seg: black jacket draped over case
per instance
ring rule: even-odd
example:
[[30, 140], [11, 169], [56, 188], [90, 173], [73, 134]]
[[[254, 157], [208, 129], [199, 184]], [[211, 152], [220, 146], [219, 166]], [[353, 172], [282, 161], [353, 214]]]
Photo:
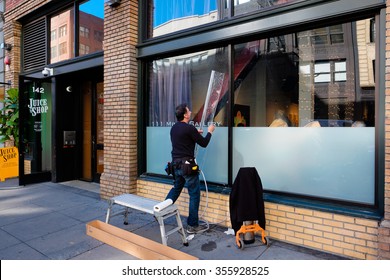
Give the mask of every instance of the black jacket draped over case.
[[241, 167], [233, 184], [229, 199], [230, 204], [229, 207], [232, 227], [236, 233], [242, 226], [244, 221], [258, 221], [260, 227], [262, 227], [265, 231], [265, 217], [264, 208], [263, 191], [262, 182], [255, 167]]

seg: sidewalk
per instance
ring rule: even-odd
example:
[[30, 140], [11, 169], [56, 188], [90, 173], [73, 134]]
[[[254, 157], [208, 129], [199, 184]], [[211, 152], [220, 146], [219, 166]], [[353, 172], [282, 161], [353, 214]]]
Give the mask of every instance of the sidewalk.
[[[25, 186], [17, 186], [18, 179], [10, 179], [0, 183], [0, 260], [131, 260], [137, 258], [86, 235], [86, 223], [95, 220], [105, 221], [105, 216], [108, 204], [106, 200], [101, 200], [99, 194], [99, 185], [85, 183], [75, 184], [71, 182], [58, 184], [49, 182]], [[183, 246], [179, 233], [170, 235], [168, 241], [169, 246], [197, 257], [202, 260], [341, 260], [345, 258], [269, 239], [269, 246], [263, 245], [257, 236], [254, 244], [247, 245], [241, 251], [235, 244], [235, 236], [226, 234], [227, 228], [214, 225], [210, 225], [210, 229], [205, 233], [191, 236], [188, 247]], [[161, 242], [159, 225], [152, 215], [137, 211], [131, 209], [128, 226], [123, 224], [123, 216], [114, 216], [109, 223], [150, 239]], [[168, 227], [175, 224], [174, 217], [167, 219]]]

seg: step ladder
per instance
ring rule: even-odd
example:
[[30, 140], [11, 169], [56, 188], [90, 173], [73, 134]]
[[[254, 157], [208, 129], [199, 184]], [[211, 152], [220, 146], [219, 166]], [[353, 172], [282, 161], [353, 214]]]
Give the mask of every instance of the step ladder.
[[[111, 198], [109, 201], [109, 205], [107, 210], [106, 219], [106, 223], [108, 224], [111, 218], [120, 214], [124, 214], [124, 224], [128, 225], [128, 219], [129, 209], [135, 209], [147, 213], [154, 215], [159, 224], [162, 242], [162, 244], [167, 245], [168, 236], [176, 232], [178, 232], [181, 236], [184, 246], [188, 246], [186, 234], [183, 227], [178, 208], [174, 203], [166, 207], [159, 211], [155, 211], [155, 206], [162, 202], [155, 200], [139, 196], [132, 194], [123, 194]], [[165, 227], [164, 220], [172, 216], [176, 216], [177, 227], [167, 232], [166, 233]], [[113, 213], [112, 208], [115, 204], [119, 205], [124, 207], [124, 210]]]

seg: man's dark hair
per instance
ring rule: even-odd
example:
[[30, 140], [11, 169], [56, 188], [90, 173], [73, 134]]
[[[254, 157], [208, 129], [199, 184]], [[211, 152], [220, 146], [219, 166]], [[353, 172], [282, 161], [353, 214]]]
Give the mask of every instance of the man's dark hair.
[[177, 121], [182, 121], [184, 118], [184, 116], [187, 111], [187, 105], [188, 104], [184, 103], [179, 105], [176, 107], [176, 115]]

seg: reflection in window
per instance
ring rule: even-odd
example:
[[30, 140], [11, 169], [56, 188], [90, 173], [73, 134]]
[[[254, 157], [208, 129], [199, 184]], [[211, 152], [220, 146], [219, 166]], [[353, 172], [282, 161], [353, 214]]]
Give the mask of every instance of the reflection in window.
[[81, 26], [80, 27], [80, 36], [85, 38], [89, 38], [89, 28]]
[[286, 47], [285, 44], [285, 37], [283, 36], [279, 36], [277, 37], [272, 37], [268, 39], [268, 50], [269, 52], [276, 51], [284, 51]]
[[[194, 123], [199, 126], [202, 118], [204, 102], [209, 89], [209, 83], [220, 87], [221, 95], [213, 102], [217, 102], [224, 97], [226, 100], [227, 88], [227, 67], [226, 54], [224, 49], [216, 49], [182, 56], [163, 59], [154, 61], [151, 67], [151, 74], [152, 84], [150, 102], [150, 126], [170, 126], [176, 121], [175, 114], [175, 106], [183, 102], [187, 103], [191, 109]], [[220, 106], [216, 111], [215, 118], [221, 123], [226, 124], [225, 113]]]
[[[50, 53], [50, 63], [61, 61], [74, 57], [74, 53], [68, 51], [68, 46], [72, 46], [74, 43], [74, 39], [68, 31], [68, 25], [73, 24], [74, 13], [74, 9], [68, 9], [59, 14], [52, 16], [50, 20], [50, 30], [51, 36], [50, 47], [50, 51], [56, 53]], [[71, 25], [70, 27], [70, 31], [72, 29]], [[58, 36], [54, 35], [58, 34]]]
[[370, 26], [369, 24], [370, 32], [370, 42], [373, 43], [375, 42], [376, 33], [375, 24], [375, 19], [373, 18], [371, 19], [370, 20]]
[[275, 8], [288, 4], [299, 1], [301, 0], [234, 0], [234, 15], [239, 15], [257, 11], [267, 10]]
[[150, 22], [147, 24], [153, 28], [149, 37], [154, 37], [189, 28], [216, 21], [216, 20], [224, 16], [218, 13], [218, 11], [225, 11], [226, 6], [225, 2], [231, 0], [206, 0], [188, 1], [166, 0], [149, 0]]
[[59, 37], [62, 38], [60, 37], [65, 37], [67, 34], [67, 26], [65, 25], [61, 26], [59, 28]]
[[325, 82], [329, 82], [331, 81], [330, 74], [330, 63], [328, 62], [324, 62], [326, 63], [316, 63], [314, 67], [314, 82], [317, 83]]
[[[240, 73], [234, 80], [233, 133], [233, 177], [242, 166], [255, 166], [260, 173], [263, 185], [268, 190], [306, 195], [374, 205], [375, 173], [375, 94], [375, 86], [369, 74], [375, 69], [375, 46], [370, 43], [370, 19], [283, 35], [284, 39], [266, 38], [235, 45], [234, 50], [234, 73]], [[284, 48], [268, 46], [277, 46], [277, 41], [284, 41]]]
[[96, 41], [103, 42], [104, 37], [104, 33], [101, 31], [99, 31], [95, 30], [94, 33], [94, 38]]
[[67, 44], [65, 41], [64, 43], [60, 43], [58, 49], [59, 47], [59, 54], [60, 56], [66, 54], [67, 54]]
[[79, 52], [80, 50], [80, 55], [84, 55], [90, 53], [90, 50], [88, 45], [80, 44], [80, 48]]
[[[209, 172], [206, 176], [210, 182], [226, 183], [228, 153], [233, 157], [232, 181], [241, 166], [255, 166], [260, 173], [263, 185], [267, 190], [369, 204], [374, 204], [375, 174], [375, 84], [373, 80], [375, 65], [375, 44], [370, 44], [370, 19], [298, 32], [270, 38], [263, 38], [234, 45], [231, 59], [225, 49], [208, 50], [153, 61], [150, 66], [149, 112], [147, 130], [147, 173], [164, 174], [160, 163], [170, 159], [170, 146], [169, 129], [175, 121], [174, 108], [178, 103], [187, 102], [192, 112], [193, 125], [202, 124], [203, 112], [208, 116], [208, 110], [202, 110], [210, 88], [218, 92], [218, 98], [213, 98], [216, 110], [214, 120], [218, 125], [211, 142], [218, 144], [207, 148], [208, 153], [222, 155], [211, 159], [202, 167]], [[229, 97], [228, 60], [232, 60], [232, 99], [232, 112], [228, 116]], [[227, 145], [229, 135], [227, 129], [230, 124], [227, 120], [232, 120], [232, 150]], [[364, 38], [358, 41], [354, 38]]]
[[[373, 96], [362, 98], [367, 86], [357, 87], [355, 80], [363, 81], [367, 74], [373, 72], [373, 62], [375, 58], [375, 49], [366, 47], [368, 42], [360, 42], [358, 47], [353, 39], [366, 29], [361, 28], [353, 29], [354, 22], [341, 25], [320, 28], [236, 45], [235, 50], [235, 60], [239, 61], [236, 66], [235, 72], [242, 73], [235, 83], [239, 90], [235, 96], [236, 103], [242, 106], [250, 106], [250, 115], [246, 116], [246, 126], [259, 127], [275, 126], [276, 115], [283, 116], [284, 122], [279, 123], [295, 127], [302, 127], [315, 120], [320, 120], [318, 124], [324, 126], [351, 127], [354, 122], [363, 121], [366, 126], [374, 126], [374, 115]], [[343, 45], [334, 47], [331, 39], [334, 34], [343, 40], [337, 40], [337, 44]], [[356, 34], [352, 37], [339, 32], [343, 30], [353, 30]], [[359, 78], [356, 77], [357, 71], [363, 69], [365, 74]], [[368, 20], [357, 22], [361, 24], [370, 24]], [[375, 86], [374, 82], [367, 81], [366, 85]], [[360, 36], [368, 40], [370, 36]], [[325, 120], [331, 120], [336, 122], [330, 122]], [[297, 47], [294, 42], [298, 42]]]
[[[201, 0], [193, 1], [162, 0], [148, 0], [148, 6], [149, 14], [148, 19], [149, 21], [147, 25], [150, 26], [148, 37], [155, 37], [185, 29], [206, 24], [230, 17], [230, 10], [231, 0]], [[256, 11], [260, 11], [272, 9], [303, 0], [234, 0], [234, 15], [240, 15]]]
[[[314, 62], [314, 83], [330, 83], [345, 82], [347, 79], [346, 61], [333, 61], [329, 60], [331, 61]], [[299, 67], [300, 75], [311, 75], [311, 64], [304, 64]]]
[[[197, 159], [206, 170], [220, 169], [225, 171], [227, 167], [227, 153], [221, 152], [227, 148], [227, 127], [223, 127], [227, 124], [226, 107], [228, 92], [228, 73], [227, 52], [225, 48], [220, 48], [152, 61], [150, 65], [150, 88], [149, 105], [147, 153], [151, 160], [148, 160], [147, 171], [153, 173], [161, 173], [161, 162], [170, 159], [171, 144], [169, 134], [171, 126], [176, 122], [175, 107], [182, 103], [187, 103], [192, 113], [190, 123], [198, 127], [206, 127], [210, 121], [216, 122], [219, 132], [213, 133], [213, 138], [206, 150], [200, 149]], [[226, 182], [227, 172], [213, 172], [206, 175], [208, 179], [218, 182]], [[217, 153], [222, 156], [214, 157], [204, 162], [206, 156]]]
[[335, 62], [334, 65], [335, 70], [334, 71], [334, 81], [337, 82], [343, 82], [347, 80], [346, 69], [346, 62], [344, 61], [342, 62]]
[[58, 39], [57, 38], [57, 30], [55, 29], [56, 30], [51, 30], [51, 41]]
[[[88, 1], [84, 1], [79, 7], [80, 12], [79, 13], [80, 28], [79, 37], [80, 44], [79, 45], [79, 55], [84, 55], [90, 53], [90, 50], [97, 51], [103, 50], [104, 19], [104, 5], [103, 0], [90, 0]], [[94, 34], [93, 38], [91, 38], [90, 34]], [[100, 36], [96, 36], [97, 32]]]
[[325, 27], [307, 31], [299, 32], [298, 36], [299, 44], [302, 45], [306, 45], [310, 44], [315, 45], [328, 45], [343, 44], [345, 35], [343, 30], [342, 25], [335, 25], [330, 27]]
[[[50, 48], [51, 52], [53, 52], [58, 49], [58, 53], [54, 53], [50, 53], [50, 63], [66, 60], [74, 57], [91, 53], [91, 50], [96, 51], [102, 51], [103, 47], [104, 28], [104, 0], [90, 0], [88, 1], [84, 1], [78, 6], [79, 20], [79, 26], [74, 26], [75, 12], [73, 8], [54, 15], [50, 19], [50, 31], [51, 35]], [[75, 36], [79, 37], [79, 45], [75, 50]], [[72, 34], [75, 29], [77, 33], [76, 35]]]
[[334, 25], [329, 28], [330, 38], [331, 45], [332, 44], [340, 44], [344, 43], [344, 32], [342, 28], [342, 25]]
[[50, 51], [51, 57], [51, 59], [54, 59], [57, 55], [57, 46], [53, 46], [55, 47], [51, 47]]
[[[147, 129], [147, 172], [162, 174], [161, 163], [170, 159], [169, 129], [175, 121], [174, 106], [186, 101], [192, 109], [193, 124], [198, 125], [203, 118], [203, 107], [210, 88], [219, 94], [212, 104], [216, 104], [215, 121], [219, 126], [214, 134], [212, 143], [219, 143], [207, 149], [208, 153], [227, 155], [227, 119], [231, 119], [233, 128], [233, 146], [230, 152], [233, 157], [233, 178], [241, 166], [255, 166], [260, 171], [265, 189], [373, 205], [375, 182], [374, 174], [375, 120], [375, 94], [366, 94], [367, 88], [355, 81], [365, 81], [368, 85], [370, 81], [359, 74], [359, 69], [372, 70], [375, 56], [375, 48], [367, 48], [370, 36], [360, 36], [362, 32], [369, 32], [370, 28], [355, 28], [359, 26], [369, 26], [369, 20], [289, 34], [275, 38], [264, 38], [235, 45], [233, 61], [234, 95], [233, 113], [227, 117], [228, 93], [228, 82], [225, 78], [229, 68], [226, 64], [228, 54], [222, 49], [212, 50], [153, 61], [150, 67], [149, 123]], [[210, 181], [227, 183], [227, 157], [213, 157], [202, 168], [211, 173], [206, 175]], [[366, 41], [357, 43], [353, 38], [366, 37]], [[342, 30], [351, 31], [353, 36], [339, 32]], [[369, 84], [373, 91], [376, 84]], [[335, 33], [337, 40], [331, 38]], [[329, 192], [330, 185], [335, 188]]]

